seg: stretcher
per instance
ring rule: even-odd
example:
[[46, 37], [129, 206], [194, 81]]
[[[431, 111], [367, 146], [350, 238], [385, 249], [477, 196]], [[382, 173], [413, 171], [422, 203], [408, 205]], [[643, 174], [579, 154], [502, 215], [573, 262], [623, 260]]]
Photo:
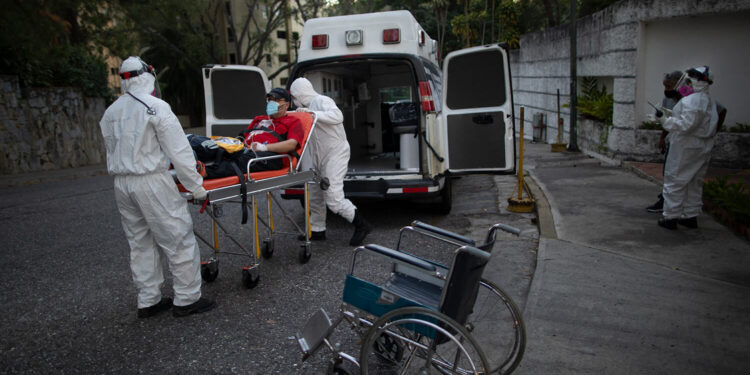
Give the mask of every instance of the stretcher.
[[[244, 173], [245, 181], [240, 181], [239, 175], [212, 179], [204, 179], [203, 186], [208, 194], [204, 201], [195, 201], [190, 193], [177, 181], [178, 187], [182, 195], [193, 203], [201, 206], [199, 212], [208, 214], [212, 224], [213, 241], [209, 242], [195, 230], [196, 237], [214, 251], [213, 255], [201, 263], [201, 273], [204, 281], [213, 282], [218, 275], [218, 259], [220, 254], [247, 256], [250, 260], [249, 266], [242, 267], [242, 281], [245, 288], [254, 288], [259, 282], [260, 258], [271, 258], [274, 250], [274, 236], [279, 234], [303, 235], [305, 239], [300, 245], [298, 259], [300, 263], [307, 263], [311, 256], [309, 196], [309, 183], [319, 183], [325, 190], [327, 182], [314, 169], [302, 170], [301, 161], [308, 156], [307, 141], [316, 124], [316, 118], [314, 112], [288, 112], [287, 114], [301, 120], [304, 131], [304, 135], [298, 156], [288, 154], [254, 158], [249, 160]], [[236, 238], [219, 219], [223, 214], [221, 202], [240, 203], [242, 206], [243, 218], [242, 224], [246, 223], [248, 210], [251, 214], [252, 249], [249, 249]], [[304, 185], [304, 224], [299, 226], [271, 192], [294, 185]], [[284, 169], [255, 172], [250, 173], [250, 169], [254, 163], [275, 158], [286, 158]], [[291, 222], [297, 232], [287, 233], [276, 231], [273, 213], [274, 202], [281, 211], [285, 219]], [[219, 230], [243, 251], [240, 253], [221, 250], [219, 243]], [[265, 194], [268, 209], [266, 221], [260, 217], [258, 211], [258, 198]], [[268, 236], [261, 242], [260, 224], [268, 230]]]

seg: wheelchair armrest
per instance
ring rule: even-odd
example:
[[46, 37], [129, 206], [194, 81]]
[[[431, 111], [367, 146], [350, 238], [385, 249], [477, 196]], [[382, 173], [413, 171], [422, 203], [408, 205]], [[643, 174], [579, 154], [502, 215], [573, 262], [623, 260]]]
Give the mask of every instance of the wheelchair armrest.
[[462, 242], [468, 245], [475, 246], [475, 241], [469, 238], [450, 231], [415, 220], [411, 224], [416, 228], [435, 233], [442, 236], [450, 238], [454, 240]]
[[403, 227], [400, 231], [396, 249], [400, 251], [401, 249], [400, 245], [402, 237], [405, 231], [410, 231], [461, 247], [465, 245], [476, 246], [475, 241], [469, 238], [450, 231], [415, 220], [410, 226]]
[[437, 267], [433, 264], [407, 253], [397, 251], [379, 245], [369, 244], [357, 249], [358, 250], [363, 249], [374, 254], [395, 260], [395, 262], [430, 272], [437, 272]]

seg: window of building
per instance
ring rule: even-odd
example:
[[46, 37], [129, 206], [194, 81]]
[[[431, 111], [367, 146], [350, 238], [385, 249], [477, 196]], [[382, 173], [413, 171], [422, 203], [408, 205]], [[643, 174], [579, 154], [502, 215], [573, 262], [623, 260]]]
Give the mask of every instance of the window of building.
[[286, 85], [288, 81], [288, 77], [281, 77], [280, 80], [280, 84], [281, 86], [285, 86]]
[[267, 54], [266, 56], [265, 54], [265, 58], [267, 66], [270, 67], [272, 66], [272, 62], [271, 55]]
[[236, 55], [234, 53], [230, 53], [229, 56], [229, 60], [230, 64], [236, 64]]
[[285, 30], [277, 30], [277, 38], [280, 39], [285, 39], [287, 38], [287, 34]]
[[299, 33], [297, 32], [292, 32], [292, 36], [293, 40], [299, 40]]
[[289, 55], [287, 54], [279, 54], [278, 57], [280, 63], [285, 62], [289, 62]]
[[235, 42], [235, 38], [231, 28], [228, 27], [227, 30], [227, 41], [230, 43]]

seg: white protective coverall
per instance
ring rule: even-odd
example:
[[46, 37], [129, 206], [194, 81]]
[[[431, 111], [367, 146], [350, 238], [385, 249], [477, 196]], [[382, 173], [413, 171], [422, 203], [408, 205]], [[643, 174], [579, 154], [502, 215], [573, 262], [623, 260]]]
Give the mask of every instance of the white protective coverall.
[[715, 102], [709, 95], [709, 83], [701, 81], [693, 80], [693, 93], [681, 99], [673, 109], [673, 115], [664, 121], [663, 128], [669, 132], [668, 138], [670, 143], [669, 151], [665, 165], [664, 182], [662, 194], [664, 198], [663, 217], [667, 219], [684, 219], [696, 217], [701, 212], [702, 200], [702, 183], [707, 170], [717, 128], [718, 118]]
[[[151, 95], [154, 88], [155, 78], [152, 74], [146, 73], [122, 81], [123, 94], [105, 112], [100, 124], [106, 148], [108, 173], [114, 176], [114, 192], [124, 231], [131, 249], [130, 260], [133, 279], [138, 291], [138, 309], [157, 305], [161, 299], [161, 287], [164, 281], [160, 251], [167, 257], [173, 278], [174, 306], [185, 306], [197, 301], [201, 295], [200, 253], [193, 232], [193, 223], [187, 208], [187, 202], [180, 195], [168, 168], [172, 164], [180, 181], [185, 188], [195, 193], [205, 195], [202, 185], [202, 177], [196, 172], [193, 152], [178, 120], [166, 102]], [[136, 57], [129, 57], [122, 65], [121, 72], [138, 70], [142, 61]], [[149, 115], [146, 105], [156, 113]], [[137, 97], [143, 104], [126, 93], [128, 92]]]
[[311, 135], [308, 141], [313, 167], [320, 172], [321, 176], [329, 179], [330, 187], [324, 191], [317, 185], [311, 185], [310, 192], [311, 230], [315, 232], [326, 231], [326, 205], [332, 212], [341, 216], [349, 222], [353, 222], [355, 216], [356, 206], [344, 196], [343, 181], [348, 169], [348, 164], [350, 156], [350, 149], [343, 124], [343, 114], [331, 98], [319, 94], [314, 90], [310, 81], [304, 78], [298, 78], [290, 85], [290, 92], [297, 107], [304, 107], [316, 114], [317, 120], [315, 131]]

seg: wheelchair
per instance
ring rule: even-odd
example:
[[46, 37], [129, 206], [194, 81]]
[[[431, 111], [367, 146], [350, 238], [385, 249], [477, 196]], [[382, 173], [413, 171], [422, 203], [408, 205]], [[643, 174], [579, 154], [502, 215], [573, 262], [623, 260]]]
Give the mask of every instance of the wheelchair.
[[[327, 374], [496, 374], [510, 374], [522, 360], [525, 345], [525, 329], [520, 312], [510, 297], [495, 284], [481, 277], [489, 259], [498, 229], [519, 235], [518, 229], [502, 224], [495, 224], [489, 230], [484, 244], [477, 246], [474, 240], [415, 220], [411, 225], [401, 229], [396, 250], [372, 244], [359, 247], [354, 250], [350, 267], [345, 280], [340, 312], [334, 320], [322, 308], [312, 315], [296, 338], [305, 359], [313, 355], [322, 347], [326, 347], [334, 354], [327, 368]], [[449, 266], [402, 251], [402, 237], [407, 233], [415, 233], [450, 245], [453, 250]], [[340, 345], [332, 343], [331, 336], [342, 321], [358, 335], [359, 355], [352, 355], [341, 350]], [[372, 267], [375, 261], [384, 263], [383, 267]], [[387, 270], [380, 275], [378, 270]]]

